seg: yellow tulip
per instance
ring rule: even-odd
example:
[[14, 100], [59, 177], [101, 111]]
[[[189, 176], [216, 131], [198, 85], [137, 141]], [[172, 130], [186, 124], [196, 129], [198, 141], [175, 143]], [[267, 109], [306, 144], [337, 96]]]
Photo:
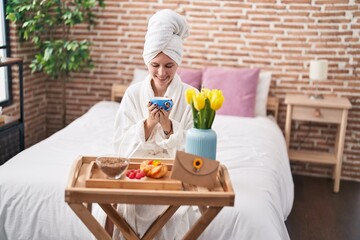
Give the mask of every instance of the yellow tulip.
[[210, 96], [211, 91], [210, 90], [206, 88], [202, 88], [201, 91], [202, 94], [207, 98], [211, 97]]
[[210, 105], [211, 109], [216, 110], [220, 109], [224, 101], [224, 97], [221, 90], [220, 90], [215, 89], [210, 92], [209, 102], [210, 100]]
[[199, 111], [204, 108], [205, 104], [205, 101], [206, 99], [202, 93], [197, 93], [197, 94], [193, 96], [193, 99], [194, 107]]
[[188, 104], [191, 104], [192, 102], [193, 96], [197, 95], [196, 94], [196, 90], [192, 88], [190, 88], [186, 90], [185, 95], [186, 100]]

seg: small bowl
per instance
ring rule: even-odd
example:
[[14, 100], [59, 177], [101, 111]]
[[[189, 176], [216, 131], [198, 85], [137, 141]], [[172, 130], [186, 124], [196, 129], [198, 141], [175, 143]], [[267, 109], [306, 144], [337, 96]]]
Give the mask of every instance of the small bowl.
[[115, 156], [108, 155], [106, 156], [101, 156], [97, 157], [96, 161], [95, 161], [97, 165], [104, 174], [110, 179], [119, 179], [127, 169], [129, 165], [129, 159]]

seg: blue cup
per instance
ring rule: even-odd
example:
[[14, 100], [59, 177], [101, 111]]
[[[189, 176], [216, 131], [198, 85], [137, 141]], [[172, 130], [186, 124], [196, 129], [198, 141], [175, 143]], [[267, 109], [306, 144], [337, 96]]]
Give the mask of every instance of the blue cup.
[[156, 104], [158, 109], [159, 108], [161, 107], [165, 110], [168, 111], [172, 108], [173, 104], [173, 103], [172, 99], [164, 97], [154, 97], [150, 99], [150, 101], [152, 104]]

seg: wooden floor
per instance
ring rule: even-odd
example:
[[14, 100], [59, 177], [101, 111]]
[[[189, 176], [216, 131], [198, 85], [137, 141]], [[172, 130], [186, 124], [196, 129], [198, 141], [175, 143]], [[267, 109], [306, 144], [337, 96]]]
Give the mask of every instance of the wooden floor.
[[293, 208], [286, 222], [288, 230], [291, 240], [360, 240], [360, 183], [342, 180], [340, 184], [340, 192], [336, 193], [332, 192], [333, 187], [333, 183], [330, 179], [293, 175], [295, 187], [295, 196]]

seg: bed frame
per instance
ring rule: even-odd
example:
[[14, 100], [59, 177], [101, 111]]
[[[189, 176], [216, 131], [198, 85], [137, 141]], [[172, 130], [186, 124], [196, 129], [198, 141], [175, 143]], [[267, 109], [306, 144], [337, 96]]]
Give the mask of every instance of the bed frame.
[[[111, 96], [111, 100], [113, 101], [120, 102], [126, 90], [129, 85], [114, 83], [112, 87]], [[279, 99], [276, 97], [270, 96], [268, 97], [267, 106], [267, 111], [273, 114], [274, 117], [277, 122], [279, 107]]]

